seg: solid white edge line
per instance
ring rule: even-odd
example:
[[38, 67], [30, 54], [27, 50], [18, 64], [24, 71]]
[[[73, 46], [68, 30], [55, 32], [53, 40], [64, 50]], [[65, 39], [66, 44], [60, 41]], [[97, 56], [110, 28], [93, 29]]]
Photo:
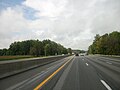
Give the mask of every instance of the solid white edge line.
[[100, 80], [105, 87], [109, 90], [112, 90], [110, 86], [103, 80]]

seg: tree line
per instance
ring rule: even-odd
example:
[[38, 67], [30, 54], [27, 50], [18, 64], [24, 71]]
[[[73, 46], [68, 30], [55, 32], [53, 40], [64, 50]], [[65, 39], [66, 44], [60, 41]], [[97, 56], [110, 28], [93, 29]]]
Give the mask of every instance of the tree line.
[[72, 51], [71, 48], [68, 48], [68, 49], [63, 46], [60, 44], [55, 42], [48, 39], [46, 40], [41, 41], [37, 40], [31, 40], [21, 41], [20, 43], [20, 41], [12, 43], [7, 50], [5, 47], [4, 49], [0, 49], [0, 54], [1, 56], [8, 55], [29, 55], [38, 56], [42, 56], [57, 55], [66, 54], [70, 53], [71, 55]]
[[92, 45], [89, 46], [88, 53], [91, 54], [97, 54], [112, 55], [120, 55], [120, 32], [116, 31], [115, 31], [111, 33], [107, 33], [101, 36], [98, 34], [96, 35], [94, 40], [92, 44]]

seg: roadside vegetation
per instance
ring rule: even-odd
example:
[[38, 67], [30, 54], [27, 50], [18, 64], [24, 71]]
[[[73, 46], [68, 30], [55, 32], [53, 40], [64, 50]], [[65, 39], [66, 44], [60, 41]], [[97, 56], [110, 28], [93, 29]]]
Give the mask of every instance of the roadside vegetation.
[[[4, 58], [9, 58], [9, 59], [13, 57], [16, 58], [21, 58], [25, 57], [24, 58], [28, 57], [32, 57], [47, 56], [59, 55], [66, 54], [72, 54], [72, 52], [71, 48], [68, 48], [68, 49], [63, 46], [60, 44], [55, 42], [48, 39], [46, 40], [41, 41], [37, 40], [31, 40], [21, 41], [20, 43], [20, 41], [12, 43], [7, 50], [5, 47], [4, 49], [0, 49], [0, 56], [6, 57]], [[24, 56], [21, 56], [22, 55]], [[3, 57], [0, 57], [1, 58]]]
[[92, 45], [89, 46], [88, 53], [91, 54], [96, 54], [111, 55], [120, 55], [120, 32], [116, 31], [113, 32], [108, 34], [108, 33], [105, 34], [101, 36], [98, 34], [95, 36], [95, 40], [93, 41]]
[[33, 56], [27, 55], [23, 55], [21, 56], [18, 55], [14, 56], [0, 56], [0, 61], [5, 60], [11, 60], [22, 59], [29, 58], [33, 58]]

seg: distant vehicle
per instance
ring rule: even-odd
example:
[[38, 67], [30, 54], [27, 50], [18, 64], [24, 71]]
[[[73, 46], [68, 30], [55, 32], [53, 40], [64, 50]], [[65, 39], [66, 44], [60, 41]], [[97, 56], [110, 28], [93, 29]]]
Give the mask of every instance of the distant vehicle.
[[88, 53], [81, 53], [80, 56], [84, 56]]
[[79, 56], [79, 54], [75, 54], [75, 56]]
[[82, 54], [81, 54], [80, 56], [86, 56]]

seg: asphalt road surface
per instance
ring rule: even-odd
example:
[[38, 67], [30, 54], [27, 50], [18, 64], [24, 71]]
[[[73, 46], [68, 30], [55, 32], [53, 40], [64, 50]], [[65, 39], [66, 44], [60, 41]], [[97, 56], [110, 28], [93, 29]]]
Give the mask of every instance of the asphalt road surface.
[[30, 70], [27, 71], [19, 74], [8, 77], [0, 80], [0, 90], [120, 90], [120, 60], [118, 57], [117, 59], [115, 58], [96, 56], [71, 56], [66, 58], [65, 58], [55, 62]]

